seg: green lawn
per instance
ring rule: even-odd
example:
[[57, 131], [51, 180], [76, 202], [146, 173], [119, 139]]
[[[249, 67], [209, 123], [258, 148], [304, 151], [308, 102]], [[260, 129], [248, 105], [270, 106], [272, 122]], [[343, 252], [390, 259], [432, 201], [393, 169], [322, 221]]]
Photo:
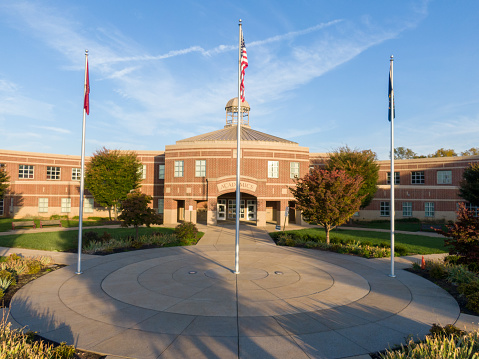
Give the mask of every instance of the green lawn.
[[[358, 227], [380, 229], [390, 229], [390, 220], [376, 220], [374, 221], [353, 221], [352, 225]], [[417, 232], [421, 231], [421, 222], [417, 221], [410, 221], [397, 220], [395, 223], [395, 230], [400, 231]], [[447, 226], [443, 225], [443, 230], [447, 230]], [[433, 230], [426, 230], [429, 232], [433, 232]]]
[[[403, 246], [411, 254], [425, 254], [444, 253], [448, 251], [444, 246], [444, 237], [433, 237], [410, 234], [399, 234], [395, 233], [395, 244]], [[345, 240], [351, 239], [356, 241], [365, 242], [369, 242], [374, 245], [383, 242], [390, 244], [390, 233], [386, 232], [380, 232], [358, 231], [341, 229], [339, 230], [333, 230], [330, 234], [330, 239]], [[292, 232], [300, 232], [324, 239], [325, 235], [324, 229], [320, 228], [312, 228], [293, 231], [285, 231], [285, 233]]]
[[[12, 222], [17, 221], [28, 221], [33, 220], [38, 228], [40, 228], [40, 219], [22, 219], [0, 218], [0, 232], [6, 232], [12, 230]], [[83, 221], [83, 227], [96, 226], [104, 224], [104, 222], [108, 220], [108, 218], [93, 217]], [[79, 221], [75, 219], [61, 219], [62, 227], [69, 228], [74, 227], [78, 227]], [[23, 227], [26, 228], [28, 227]]]
[[[72, 231], [63, 231], [39, 233], [11, 234], [11, 235], [0, 236], [0, 246], [5, 247], [11, 247], [55, 251], [66, 251], [78, 248], [78, 233], [77, 229]], [[113, 237], [124, 237], [130, 235], [135, 236], [135, 230], [132, 226], [131, 228], [120, 228], [116, 229], [106, 228], [102, 228], [88, 229], [88, 231], [93, 231], [99, 233], [100, 235], [107, 231]], [[153, 227], [139, 227], [139, 234], [142, 235], [148, 234], [154, 232], [171, 233], [175, 230], [173, 228]], [[85, 233], [86, 229], [82, 232]]]

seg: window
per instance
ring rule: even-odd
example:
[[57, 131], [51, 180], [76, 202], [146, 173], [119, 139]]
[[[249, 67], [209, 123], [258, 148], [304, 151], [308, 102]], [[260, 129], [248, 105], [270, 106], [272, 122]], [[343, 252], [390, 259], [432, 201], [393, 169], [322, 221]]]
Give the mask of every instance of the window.
[[294, 178], [299, 177], [299, 162], [291, 162], [290, 165], [290, 178]]
[[38, 207], [38, 212], [41, 213], [47, 213], [48, 211], [48, 198], [39, 198]]
[[160, 164], [159, 167], [159, 179], [164, 179], [165, 173], [165, 166], [164, 164]]
[[2, 198], [0, 198], [0, 215], [1, 217], [4, 213], [4, 199]]
[[434, 209], [434, 202], [425, 202], [425, 217], [434, 217], [435, 212]]
[[278, 178], [279, 176], [279, 161], [268, 161], [268, 178]]
[[19, 179], [33, 179], [34, 177], [34, 166], [32, 165], [19, 165]]
[[67, 213], [71, 212], [71, 198], [62, 198], [61, 201], [61, 212], [63, 213]]
[[141, 179], [146, 179], [146, 165], [141, 165], [143, 166], [139, 167], [138, 171], [141, 175]]
[[75, 181], [80, 181], [81, 179], [81, 169], [79, 168], [72, 168], [72, 180]]
[[404, 202], [402, 203], [403, 217], [411, 217], [412, 215], [412, 202]]
[[158, 199], [158, 214], [163, 214], [164, 212], [164, 199]]
[[88, 198], [84, 198], [83, 209], [84, 212], [87, 213], [93, 213], [94, 209], [94, 199], [90, 197], [86, 197]]
[[55, 167], [47, 166], [47, 180], [60, 180], [60, 174], [61, 170], [60, 167]]
[[[395, 184], [399, 185], [400, 183], [400, 173], [398, 172], [394, 172], [394, 184], [397, 185]], [[387, 184], [391, 184], [391, 172], [387, 172]]]
[[411, 172], [411, 183], [414, 184], [424, 184], [424, 171], [415, 171]]
[[195, 169], [195, 176], [198, 177], [205, 177], [206, 175], [206, 160], [196, 160]]
[[174, 177], [183, 177], [184, 173], [184, 161], [175, 161], [174, 166]]
[[473, 212], [473, 216], [476, 217], [478, 217], [479, 215], [479, 206], [472, 205], [472, 204], [468, 202], [466, 203], [465, 204], [465, 208], [470, 211]]
[[437, 184], [452, 184], [452, 171], [450, 170], [444, 170], [440, 171], [437, 171]]
[[380, 216], [390, 216], [390, 202], [386, 201], [381, 201], [380, 204]]

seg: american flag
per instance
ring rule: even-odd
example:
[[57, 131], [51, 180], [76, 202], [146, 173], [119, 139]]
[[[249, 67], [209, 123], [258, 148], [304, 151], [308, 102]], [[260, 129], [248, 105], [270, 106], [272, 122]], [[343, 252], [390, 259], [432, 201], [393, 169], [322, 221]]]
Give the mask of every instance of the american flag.
[[89, 115], [89, 96], [90, 90], [89, 81], [89, 77], [88, 60], [86, 60], [86, 67], [85, 82], [84, 101], [84, 109], [87, 115]]
[[241, 55], [240, 68], [241, 74], [240, 93], [241, 101], [244, 102], [245, 100], [245, 95], [244, 80], [245, 70], [248, 66], [248, 62], [246, 49], [244, 39], [242, 35], [241, 37]]

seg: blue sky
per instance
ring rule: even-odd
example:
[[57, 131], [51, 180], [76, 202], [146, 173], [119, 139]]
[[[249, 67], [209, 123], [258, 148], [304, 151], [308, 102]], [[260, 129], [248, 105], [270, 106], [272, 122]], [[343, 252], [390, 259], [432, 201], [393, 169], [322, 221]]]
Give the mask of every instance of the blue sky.
[[479, 2], [475, 1], [321, 1], [163, 1], [87, 0], [71, 2], [57, 0], [27, 1], [0, 1], [0, 149], [80, 155], [84, 76], [84, 51], [89, 50], [90, 82], [90, 114], [87, 118], [86, 154], [90, 155], [103, 146], [113, 149], [163, 151], [165, 146], [181, 139], [222, 128], [225, 123], [224, 106], [229, 99], [237, 96], [238, 20], [242, 19], [249, 64], [245, 78], [246, 98], [251, 106], [250, 123], [254, 129], [294, 141], [314, 152], [329, 152], [341, 146], [375, 151], [380, 159], [388, 159], [390, 126], [387, 118], [389, 57], [394, 54], [394, 85], [396, 104], [395, 145], [408, 147], [420, 154], [429, 154], [442, 147], [460, 151], [479, 146]]

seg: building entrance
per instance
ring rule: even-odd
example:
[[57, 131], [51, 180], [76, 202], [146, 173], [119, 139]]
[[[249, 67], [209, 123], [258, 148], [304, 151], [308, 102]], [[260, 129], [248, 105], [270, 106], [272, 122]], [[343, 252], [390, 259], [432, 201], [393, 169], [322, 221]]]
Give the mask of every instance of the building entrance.
[[[235, 220], [237, 208], [236, 203], [236, 199], [230, 198], [222, 198], [217, 200], [217, 220]], [[252, 196], [248, 196], [251, 198], [247, 198], [240, 200], [240, 207], [239, 211], [240, 221], [256, 221], [257, 217], [257, 202]], [[243, 195], [242, 193], [242, 198], [244, 198]]]

